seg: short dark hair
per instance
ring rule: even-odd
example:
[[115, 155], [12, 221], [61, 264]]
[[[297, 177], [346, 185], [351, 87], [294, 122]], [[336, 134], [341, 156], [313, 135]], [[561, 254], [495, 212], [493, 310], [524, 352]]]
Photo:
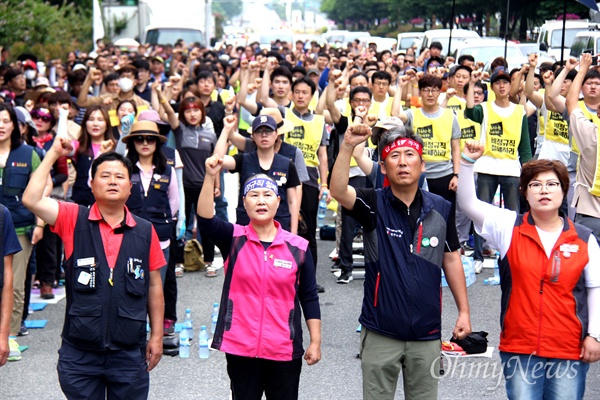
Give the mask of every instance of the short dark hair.
[[[481, 80], [475, 82], [475, 87], [477, 87], [481, 88], [484, 92], [487, 91], [487, 85], [482, 82]], [[470, 85], [470, 81], [469, 83], [465, 84], [464, 89], [463, 89], [465, 93], [468, 91]]]
[[438, 41], [435, 41], [431, 43], [430, 48], [436, 48], [440, 50], [440, 51], [444, 49], [443, 48], [442, 44]]
[[288, 79], [291, 84], [293, 80], [293, 77], [291, 71], [286, 67], [280, 67], [282, 66], [275, 68], [272, 72], [270, 78], [272, 83], [276, 77], [284, 77]]
[[440, 89], [442, 88], [442, 80], [439, 78], [433, 75], [429, 74], [430, 75], [424, 75], [418, 82], [418, 86], [419, 90], [423, 90], [423, 89], [428, 87], [432, 87]]
[[320, 52], [317, 57], [324, 57], [328, 59], [329, 61], [330, 59], [330, 55], [328, 53], [324, 52]]
[[391, 84], [392, 78], [390, 74], [388, 72], [384, 71], [376, 71], [371, 77], [371, 83], [373, 83], [374, 84], [376, 79], [385, 80], [390, 84]]
[[589, 79], [595, 78], [600, 79], [600, 72], [596, 69], [590, 69], [586, 74], [584, 78], [582, 83], [584, 83]]
[[103, 81], [104, 86], [105, 85], [108, 85], [109, 82], [116, 81], [119, 79], [119, 75], [115, 73], [111, 73], [111, 74], [106, 75]]
[[461, 56], [460, 56], [457, 61], [457, 64], [462, 66], [463, 62], [466, 61], [475, 62], [475, 58], [471, 55], [470, 54], [466, 54]]
[[526, 195], [529, 183], [538, 175], [545, 172], [554, 172], [559, 180], [564, 197], [566, 197], [569, 189], [570, 181], [568, 172], [566, 167], [561, 161], [542, 159], [532, 160], [523, 165], [520, 178], [520, 192], [526, 199]]
[[348, 81], [350, 85], [352, 81], [358, 77], [364, 77], [368, 84], [369, 80], [369, 78], [367, 74], [363, 72], [357, 72], [349, 77], [349, 79]]
[[315, 95], [314, 94], [316, 90], [316, 87], [313, 81], [309, 78], [305, 76], [300, 78], [299, 78], [292, 83], [292, 88], [291, 86], [292, 92], [293, 92], [295, 88], [298, 84], [305, 84], [309, 86], [311, 90], [311, 95]]
[[150, 69], [150, 64], [147, 59], [142, 58], [138, 58], [131, 64], [139, 70], [144, 70], [149, 71]]
[[365, 86], [358, 86], [351, 89], [351, 90], [349, 94], [349, 101], [352, 101], [357, 93], [367, 93], [372, 100], [372, 93], [371, 89]]
[[124, 156], [113, 151], [113, 152], [104, 153], [99, 156], [92, 162], [91, 171], [91, 179], [94, 179], [98, 168], [101, 164], [105, 162], [116, 161], [120, 162], [127, 168], [128, 174], [129, 179], [131, 179], [133, 166], [132, 166], [131, 161]]
[[50, 95], [48, 99], [49, 104], [69, 104], [69, 106], [73, 107], [73, 102], [71, 96], [67, 93], [63, 91], [59, 90]]
[[132, 73], [135, 79], [139, 78], [138, 77], [138, 69], [132, 65], [125, 65], [119, 69], [117, 73], [119, 76], [119, 77], [123, 75], [125, 73]]
[[290, 71], [292, 74], [293, 75], [295, 73], [300, 73], [304, 76], [308, 75], [307, 74], [307, 69], [301, 66], [293, 66]]
[[7, 111], [13, 125], [13, 130], [11, 133], [11, 142], [10, 151], [14, 150], [20, 146], [22, 142], [22, 139], [18, 119], [16, 113], [11, 105], [7, 103], [0, 103], [0, 111]]
[[204, 70], [204, 71], [199, 72], [195, 80], [196, 85], [201, 79], [211, 79], [216, 86], [217, 82], [215, 77], [212, 73], [212, 72]]

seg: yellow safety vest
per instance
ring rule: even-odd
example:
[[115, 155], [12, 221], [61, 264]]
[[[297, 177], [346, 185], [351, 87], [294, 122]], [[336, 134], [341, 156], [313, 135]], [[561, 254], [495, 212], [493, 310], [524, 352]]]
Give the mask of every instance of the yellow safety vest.
[[324, 124], [324, 116], [314, 114], [312, 121], [303, 121], [293, 113], [292, 109], [286, 109], [285, 118], [294, 124], [294, 129], [286, 134], [285, 142], [297, 147], [302, 151], [307, 167], [315, 167], [319, 166], [319, 160], [317, 154], [322, 139]]
[[486, 139], [484, 155], [498, 159], [503, 159], [518, 160], [518, 148], [521, 137], [521, 130], [524, 112], [524, 107], [517, 104], [512, 114], [507, 118], [502, 118], [493, 110], [491, 101], [483, 107], [487, 107], [487, 114]]
[[460, 148], [463, 149], [466, 141], [469, 140], [474, 140], [479, 141], [480, 137], [481, 128], [481, 124], [475, 122], [465, 117], [464, 112], [466, 108], [466, 101], [463, 101], [455, 96], [454, 96], [448, 100], [447, 104], [447, 108], [453, 110], [457, 116], [458, 121], [461, 131], [461, 143]]
[[382, 102], [378, 102], [373, 100], [370, 108], [368, 112], [369, 115], [378, 115], [379, 119], [383, 119], [391, 116], [393, 98], [388, 97]]
[[561, 113], [556, 112], [548, 110], [546, 124], [545, 129], [545, 139], [550, 141], [562, 144], [569, 145], [569, 140], [568, 123], [563, 117]]
[[[597, 197], [600, 197], [600, 162], [599, 164], [600, 156], [600, 145], [597, 145], [597, 155], [595, 172], [594, 177], [594, 181], [592, 187], [588, 189], [590, 194]], [[592, 121], [600, 130], [600, 120], [597, 115], [590, 113], [588, 109], [583, 100], [579, 100], [579, 105], [585, 117]], [[575, 141], [573, 141], [573, 150], [575, 150]], [[576, 152], [579, 154], [579, 151]]]
[[433, 119], [426, 117], [423, 113], [422, 109], [418, 109], [413, 112], [413, 125], [415, 133], [421, 136], [424, 142], [423, 155], [423, 160], [427, 162], [436, 162], [447, 161], [451, 159], [452, 124], [454, 117], [454, 113], [449, 109], [444, 109], [441, 117]]

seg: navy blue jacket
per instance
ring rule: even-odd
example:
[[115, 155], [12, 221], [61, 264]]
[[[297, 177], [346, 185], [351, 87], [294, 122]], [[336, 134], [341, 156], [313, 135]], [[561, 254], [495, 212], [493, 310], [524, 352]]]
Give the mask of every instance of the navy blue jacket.
[[139, 171], [136, 167], [131, 179], [132, 185], [131, 194], [126, 203], [130, 212], [151, 222], [156, 230], [159, 240], [164, 241], [171, 239], [174, 220], [173, 222], [168, 195], [168, 192], [171, 179], [171, 167], [167, 164], [165, 170], [162, 175], [158, 176], [158, 174], [153, 175], [147, 194], [145, 195]]
[[17, 148], [10, 151], [5, 167], [3, 171], [2, 181], [0, 185], [0, 203], [9, 209], [15, 228], [25, 227], [35, 225], [36, 220], [34, 214], [29, 211], [22, 203], [22, 197], [29, 180], [30, 175], [32, 171], [32, 154], [34, 150], [30, 145], [22, 144]]
[[367, 227], [371, 227], [370, 231], [365, 230], [365, 277], [362, 311], [359, 320], [365, 327], [382, 335], [403, 341], [435, 340], [441, 338], [441, 269], [446, 243], [447, 223], [451, 207], [450, 203], [441, 197], [422, 190], [422, 207], [413, 233], [406, 212], [402, 210], [401, 202], [393, 196], [392, 190], [388, 187], [383, 189], [362, 189], [362, 193], [374, 192], [376, 204], [368, 204], [368, 199], [357, 198], [357, 202], [367, 203], [368, 212], [351, 214]]

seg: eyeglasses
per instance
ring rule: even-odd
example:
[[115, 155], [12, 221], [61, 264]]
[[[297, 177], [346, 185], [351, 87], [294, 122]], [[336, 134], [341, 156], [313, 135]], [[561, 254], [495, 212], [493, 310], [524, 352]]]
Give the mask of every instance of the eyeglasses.
[[407, 63], [413, 63], [416, 61], [413, 59], [404, 59], [404, 62]]
[[275, 131], [271, 129], [260, 129], [253, 132], [254, 135], [259, 135], [268, 136], [274, 133]]
[[52, 120], [51, 116], [47, 116], [36, 114], [34, 115], [32, 115], [32, 119], [37, 120], [41, 120], [44, 122], [49, 122]]
[[157, 142], [157, 138], [153, 136], [136, 136], [134, 139], [134, 143], [140, 145], [146, 143], [151, 145], [156, 143]]
[[438, 94], [440, 91], [440, 89], [436, 88], [425, 88], [420, 90], [425, 94], [430, 94], [428, 95], [434, 94]]
[[384, 87], [385, 86], [389, 86], [389, 82], [385, 81], [375, 81], [374, 84], [374, 86], [380, 86]]
[[475, 91], [473, 92], [475, 96], [483, 96], [484, 94], [484, 92], [482, 91]]
[[546, 188], [547, 192], [551, 192], [550, 193], [554, 192], [561, 186], [560, 182], [556, 181], [549, 181], [544, 184], [540, 182], [535, 181], [530, 183], [529, 182], [528, 186], [532, 193], [536, 194], [541, 192], [544, 187]]

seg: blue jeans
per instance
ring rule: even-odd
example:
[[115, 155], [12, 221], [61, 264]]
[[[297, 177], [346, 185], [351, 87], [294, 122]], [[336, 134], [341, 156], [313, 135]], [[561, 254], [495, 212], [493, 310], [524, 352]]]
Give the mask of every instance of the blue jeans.
[[[477, 179], [477, 186], [476, 191], [478, 199], [491, 204], [499, 184], [500, 186], [500, 193], [505, 208], [519, 212], [519, 177], [492, 175], [479, 173]], [[474, 260], [479, 260], [483, 261], [483, 238], [475, 233], [474, 236], [474, 251], [473, 256]]]
[[583, 399], [585, 390], [586, 376], [590, 365], [579, 360], [569, 360], [538, 357], [534, 355], [529, 355], [500, 352], [504, 375], [506, 382], [506, 390], [508, 399], [551, 400]]

